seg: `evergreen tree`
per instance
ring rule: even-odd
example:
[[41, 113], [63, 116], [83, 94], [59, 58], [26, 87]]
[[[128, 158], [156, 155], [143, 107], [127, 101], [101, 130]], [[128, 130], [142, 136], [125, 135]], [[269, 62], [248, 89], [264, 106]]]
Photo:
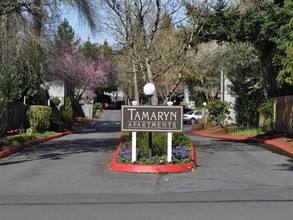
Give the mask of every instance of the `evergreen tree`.
[[278, 35], [274, 38], [275, 41], [278, 46], [278, 52], [276, 57], [276, 62], [281, 62], [282, 64], [282, 69], [279, 73], [277, 80], [280, 85], [284, 85], [286, 83], [293, 85], [293, 1], [291, 0], [285, 0], [284, 3], [284, 8], [283, 6], [284, 13], [288, 15], [290, 19], [287, 23], [279, 27]]
[[89, 59], [93, 59], [93, 60], [98, 58], [100, 50], [98, 43], [91, 43], [90, 39], [89, 39], [81, 45], [79, 46], [78, 51], [78, 52], [84, 56]]
[[61, 47], [63, 50], [67, 48], [68, 49], [72, 48], [72, 49], [77, 47], [79, 43], [79, 40], [76, 40], [75, 37], [75, 33], [72, 27], [69, 23], [67, 19], [64, 19], [58, 27], [57, 32], [54, 36], [55, 38], [55, 45], [60, 51]]

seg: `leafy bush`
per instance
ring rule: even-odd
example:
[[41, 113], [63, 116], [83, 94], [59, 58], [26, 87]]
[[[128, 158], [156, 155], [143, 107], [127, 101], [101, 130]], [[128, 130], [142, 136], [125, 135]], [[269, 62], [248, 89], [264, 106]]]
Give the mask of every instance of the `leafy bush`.
[[273, 118], [273, 103], [271, 101], [267, 100], [267, 101], [263, 103], [259, 106], [258, 111], [260, 113], [260, 117], [264, 120], [263, 121], [260, 125], [262, 129], [262, 130], [267, 132], [272, 130], [274, 121]]
[[63, 118], [61, 113], [59, 109], [55, 106], [52, 106], [52, 110], [51, 123], [51, 128], [53, 131], [60, 132], [64, 131], [65, 127], [64, 118]]
[[[140, 132], [137, 136], [137, 148], [138, 152], [137, 157], [137, 163], [150, 164], [163, 164], [167, 163], [167, 134], [165, 133], [153, 132], [152, 138], [153, 148], [153, 155], [151, 159], [149, 159], [148, 152], [149, 143], [148, 140], [148, 132]], [[173, 133], [173, 137], [172, 144], [173, 142], [172, 159], [172, 163], [186, 163], [190, 162], [190, 152], [191, 150], [190, 139], [182, 133]], [[123, 136], [123, 142], [118, 158], [118, 162], [125, 163], [131, 163], [131, 153], [132, 149], [131, 136], [131, 132], [125, 132]]]
[[78, 105], [84, 105], [85, 103], [85, 101], [83, 100], [79, 100], [78, 103]]
[[123, 142], [128, 142], [132, 140], [132, 136], [131, 132], [124, 132], [123, 135]]
[[72, 127], [74, 120], [74, 119], [66, 114], [66, 112], [63, 112], [63, 117], [62, 117], [64, 121], [65, 128], [67, 128], [67, 129]]
[[65, 100], [65, 109], [63, 113], [63, 118], [65, 125], [66, 128], [70, 128], [72, 125], [74, 121], [73, 114], [73, 110], [71, 101], [70, 97], [66, 97]]
[[64, 111], [57, 109], [57, 107], [61, 102], [60, 99], [55, 97], [56, 98], [52, 98], [51, 100], [56, 106], [52, 106], [53, 112], [52, 111], [51, 124], [52, 130], [57, 131], [64, 131], [65, 128], [68, 128], [67, 129], [72, 127], [74, 120], [73, 116], [73, 112], [72, 103], [70, 97], [66, 97], [65, 100], [65, 107]]
[[[152, 132], [152, 152], [154, 156], [157, 155], [162, 155], [167, 153], [167, 135], [166, 133]], [[137, 135], [137, 141], [138, 151], [138, 155], [142, 157], [148, 157], [149, 139], [149, 133], [147, 132], [139, 132]]]
[[225, 102], [227, 101], [216, 100], [214, 101], [210, 101], [207, 106], [209, 113], [211, 119], [217, 123], [215, 124], [222, 126], [220, 127], [224, 127], [225, 121], [225, 120], [230, 112], [229, 111], [229, 110], [231, 103]]
[[235, 111], [237, 112], [236, 116], [236, 120], [238, 125], [243, 128], [256, 127], [258, 124], [259, 113], [255, 110], [258, 108], [258, 101], [254, 96], [247, 94], [246, 95], [246, 96], [242, 94], [242, 95], [237, 97], [236, 99], [235, 106]]
[[52, 103], [57, 106], [61, 103], [61, 100], [57, 97], [53, 97], [51, 100]]
[[65, 100], [65, 108], [64, 113], [69, 117], [73, 118], [73, 112], [72, 103], [70, 97], [66, 97]]
[[65, 123], [59, 118], [60, 117], [56, 115], [52, 115], [51, 122], [51, 127], [53, 131], [59, 132], [63, 132], [65, 128]]
[[185, 133], [173, 133], [172, 136], [172, 146], [175, 147], [179, 146], [180, 145], [189, 146], [190, 144], [190, 139], [185, 135], [183, 134]]
[[79, 116], [77, 117], [75, 117], [74, 121], [78, 122], [82, 122], [86, 120], [86, 118]]
[[50, 126], [50, 120], [52, 112], [52, 110], [51, 108], [47, 106], [38, 105], [34, 105], [32, 106], [31, 106], [27, 114], [28, 115], [31, 128], [31, 133], [35, 133], [39, 132], [40, 133], [46, 131]]
[[95, 117], [98, 110], [100, 110], [100, 112], [103, 108], [102, 104], [100, 103], [94, 103], [93, 106], [93, 117]]

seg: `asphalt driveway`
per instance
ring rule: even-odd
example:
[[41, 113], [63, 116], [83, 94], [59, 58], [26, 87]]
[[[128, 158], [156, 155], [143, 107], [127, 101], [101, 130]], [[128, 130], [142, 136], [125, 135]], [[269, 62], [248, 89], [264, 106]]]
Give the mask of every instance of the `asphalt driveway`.
[[255, 143], [236, 142], [196, 136], [191, 136], [197, 143], [198, 170], [189, 173], [177, 174], [144, 174], [122, 173], [109, 171], [108, 166], [119, 142], [120, 122], [120, 110], [106, 110], [100, 118], [83, 127], [80, 132], [24, 149], [11, 156], [0, 160], [0, 219], [94, 219], [218, 219], [229, 220], [256, 219], [289, 220], [293, 219], [292, 207], [293, 203], [293, 189], [292, 158], [270, 151], [263, 146]]

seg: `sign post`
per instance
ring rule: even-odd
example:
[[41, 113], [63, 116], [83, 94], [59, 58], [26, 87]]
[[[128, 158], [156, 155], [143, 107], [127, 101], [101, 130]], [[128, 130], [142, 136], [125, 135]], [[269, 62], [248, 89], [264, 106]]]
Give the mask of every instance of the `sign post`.
[[172, 132], [183, 132], [183, 121], [182, 117], [183, 113], [183, 109], [182, 106], [134, 106], [122, 106], [122, 124], [121, 122], [122, 131], [132, 131], [132, 162], [136, 162], [136, 132], [142, 131], [151, 132], [157, 131], [158, 132], [167, 132], [168, 134], [167, 162], [172, 162]]
[[172, 162], [172, 133], [170, 132], [168, 132], [168, 136], [167, 143], [168, 141], [167, 146], [167, 162]]
[[182, 106], [122, 106], [122, 124], [121, 122], [122, 131], [129, 131], [131, 132], [135, 131], [158, 132], [183, 132], [183, 121], [182, 117], [183, 113], [183, 109]]
[[[171, 163], [172, 161], [172, 132], [168, 132], [167, 147], [167, 162]], [[170, 101], [168, 102], [167, 103], [168, 106], [172, 106], [173, 104], [174, 103]]]
[[137, 159], [136, 154], [137, 156], [136, 151], [136, 146], [137, 132], [132, 132], [132, 163], [135, 163]]
[[[137, 159], [136, 148], [136, 142], [137, 132], [132, 132], [132, 163], [135, 163]], [[137, 105], [138, 102], [136, 101], [132, 101], [132, 105]]]

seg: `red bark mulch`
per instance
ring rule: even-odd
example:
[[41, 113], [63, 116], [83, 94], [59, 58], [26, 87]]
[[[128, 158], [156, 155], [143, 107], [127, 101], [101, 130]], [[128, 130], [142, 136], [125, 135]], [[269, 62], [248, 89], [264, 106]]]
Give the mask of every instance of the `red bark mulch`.
[[[263, 133], [255, 136], [251, 136], [251, 137], [260, 138], [266, 140], [272, 140], [293, 148], [293, 136], [281, 133]], [[223, 129], [223, 128], [207, 124], [209, 125], [201, 126], [203, 125], [197, 125], [195, 129], [194, 130], [209, 134], [216, 135], [225, 135], [230, 134], [229, 131], [233, 131], [238, 128], [236, 127], [228, 127], [226, 131], [226, 133]]]

